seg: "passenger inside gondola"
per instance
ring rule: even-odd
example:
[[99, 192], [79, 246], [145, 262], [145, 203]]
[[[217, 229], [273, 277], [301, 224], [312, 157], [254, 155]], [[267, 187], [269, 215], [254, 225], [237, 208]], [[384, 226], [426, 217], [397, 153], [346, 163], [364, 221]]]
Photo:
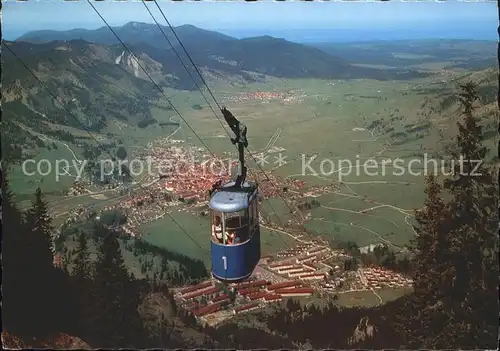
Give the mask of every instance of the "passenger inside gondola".
[[233, 241], [234, 244], [237, 244], [241, 243], [241, 239], [240, 236], [239, 236], [235, 234]]
[[[248, 240], [250, 236], [249, 219], [248, 215], [246, 211], [239, 211], [241, 212], [229, 213], [222, 216], [219, 214], [214, 214], [212, 225], [212, 239], [215, 243], [231, 245], [242, 243]], [[223, 218], [224, 223], [223, 224], [221, 218]]]
[[212, 226], [212, 236], [215, 242], [223, 243], [223, 237], [222, 224], [220, 216], [215, 216], [214, 219]]
[[226, 222], [226, 228], [235, 229], [243, 227], [247, 225], [248, 223], [247, 218], [242, 216], [235, 216], [233, 217], [227, 218], [225, 222]]
[[227, 240], [227, 244], [229, 245], [233, 245], [234, 243], [235, 234], [234, 230], [229, 230], [228, 233]]
[[228, 237], [227, 244], [230, 245], [234, 245], [242, 242], [240, 237], [235, 230], [230, 230], [228, 233]]
[[225, 223], [226, 225], [226, 229], [228, 233], [228, 239], [227, 243], [230, 245], [241, 243], [248, 239], [249, 236], [248, 231], [249, 230], [248, 223], [248, 216], [243, 211], [235, 216], [226, 219]]

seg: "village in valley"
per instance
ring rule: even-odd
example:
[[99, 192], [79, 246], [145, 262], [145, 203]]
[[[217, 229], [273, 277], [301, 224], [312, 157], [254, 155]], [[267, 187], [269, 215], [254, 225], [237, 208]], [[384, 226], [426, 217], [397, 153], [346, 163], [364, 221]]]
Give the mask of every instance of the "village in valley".
[[295, 247], [261, 259], [251, 278], [243, 282], [226, 285], [222, 284], [215, 280], [206, 281], [196, 285], [175, 290], [175, 298], [178, 305], [196, 318], [200, 323], [215, 326], [237, 315], [264, 308], [268, 305], [279, 303], [288, 298], [336, 300], [337, 294], [354, 291], [371, 291], [377, 296], [377, 289], [388, 288], [405, 288], [411, 286], [412, 280], [392, 271], [380, 268], [360, 268], [355, 271], [346, 270], [343, 263], [351, 257], [341, 250], [332, 250], [324, 240], [317, 239], [309, 243], [300, 243]]
[[[318, 236], [307, 238], [304, 232], [304, 223], [312, 216], [303, 205], [305, 199], [312, 199], [339, 188], [337, 183], [322, 185], [309, 185], [292, 177], [282, 178], [274, 175], [269, 171], [265, 178], [260, 172], [252, 172], [248, 177], [259, 183], [260, 201], [282, 196], [297, 209], [285, 224], [274, 223], [262, 212], [259, 217], [261, 226], [287, 235], [296, 241], [296, 246], [261, 258], [252, 276], [241, 283], [224, 284], [212, 279], [190, 286], [174, 289], [174, 297], [178, 306], [194, 317], [202, 324], [216, 326], [236, 316], [293, 298], [308, 303], [316, 301], [337, 301], [339, 294], [355, 292], [371, 292], [383, 302], [377, 291], [384, 289], [402, 289], [411, 287], [413, 280], [398, 273], [379, 267], [364, 267], [348, 268], [346, 262], [353, 258], [344, 250], [332, 248], [328, 240]], [[202, 148], [187, 145], [185, 141], [166, 138], [148, 144], [146, 148], [135, 154], [135, 158], [149, 162], [152, 166], [151, 171], [141, 177], [139, 181], [127, 187], [120, 179], [104, 185], [87, 178], [74, 183], [68, 195], [77, 196], [87, 194], [96, 199], [104, 200], [105, 206], [77, 206], [66, 218], [66, 223], [71, 223], [83, 218], [93, 216], [97, 219], [111, 211], [118, 211], [128, 218], [124, 223], [113, 223], [113, 228], [131, 237], [140, 237], [146, 234], [141, 231], [141, 225], [160, 219], [174, 210], [187, 212], [196, 216], [207, 216], [209, 212], [208, 203], [210, 190], [215, 182], [228, 182], [237, 164], [234, 155], [226, 153], [226, 159], [215, 158]], [[247, 98], [266, 100], [271, 99], [290, 99], [287, 94], [255, 94]], [[266, 147], [265, 152], [276, 152], [274, 144], [279, 135], [278, 129]], [[298, 208], [307, 210], [302, 214]]]
[[[108, 211], [118, 210], [127, 216], [127, 222], [116, 228], [121, 230], [133, 237], [140, 236], [139, 226], [161, 218], [174, 207], [196, 215], [205, 214], [209, 199], [208, 192], [214, 183], [219, 181], [223, 183], [231, 180], [231, 172], [237, 168], [237, 161], [234, 155], [227, 154], [225, 159], [216, 159], [211, 155], [203, 153], [203, 149], [192, 147], [184, 147], [182, 140], [171, 140], [167, 139], [148, 144], [147, 148], [136, 155], [137, 159], [150, 163], [152, 172], [145, 175], [137, 185], [124, 190], [123, 185], [117, 181], [112, 185], [100, 185], [85, 179], [74, 183], [69, 192], [68, 196], [76, 196], [87, 194], [96, 199], [107, 200], [107, 197], [101, 194], [103, 190], [111, 189], [110, 203], [99, 209], [90, 206], [84, 211], [81, 206], [73, 209], [66, 222], [71, 222], [81, 217], [83, 212], [92, 213], [99, 215]], [[265, 177], [259, 174], [250, 174], [249, 179], [259, 181], [259, 192], [261, 200], [279, 196], [286, 192], [287, 198], [291, 201], [295, 201], [306, 196], [313, 196], [322, 192], [325, 186], [315, 186], [309, 187], [306, 193], [300, 191], [306, 187], [305, 181], [289, 178], [279, 178], [268, 172]], [[97, 188], [94, 192], [88, 190], [89, 186]], [[118, 195], [119, 201], [114, 201]], [[280, 188], [275, 187], [279, 184]]]
[[305, 93], [299, 91], [292, 90], [285, 92], [267, 92], [263, 91], [249, 92], [242, 93], [235, 95], [231, 96], [228, 100], [235, 103], [239, 103], [251, 101], [259, 101], [264, 103], [275, 100], [279, 101], [283, 103], [300, 103], [306, 95]]

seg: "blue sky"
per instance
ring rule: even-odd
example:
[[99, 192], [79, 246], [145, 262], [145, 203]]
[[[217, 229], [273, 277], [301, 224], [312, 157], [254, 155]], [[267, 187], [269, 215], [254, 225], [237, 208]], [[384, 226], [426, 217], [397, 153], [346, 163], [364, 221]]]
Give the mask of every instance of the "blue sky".
[[[395, 1], [387, 2], [278, 2], [262, 0], [258, 2], [230, 1], [174, 2], [167, 0], [157, 0], [169, 19], [174, 25], [191, 24], [207, 29], [219, 30], [235, 36], [247, 36], [269, 34], [285, 37], [296, 31], [309, 32], [341, 30], [356, 32], [397, 32], [399, 36], [448, 37], [490, 39], [495, 40], [498, 23], [497, 1], [469, 2], [450, 1], [442, 2], [430, 1], [408, 2]], [[3, 30], [4, 38], [11, 40], [28, 31], [42, 29], [65, 30], [75, 28], [95, 29], [104, 25], [85, 0], [66, 2], [59, 0], [48, 0], [17, 2], [12, 1], [3, 1]], [[111, 25], [119, 26], [131, 21], [152, 23], [151, 19], [140, 1], [111, 2], [107, 1], [94, 3], [96, 7]], [[153, 14], [157, 14], [155, 4], [150, 4]], [[158, 22], [164, 22], [158, 15]]]

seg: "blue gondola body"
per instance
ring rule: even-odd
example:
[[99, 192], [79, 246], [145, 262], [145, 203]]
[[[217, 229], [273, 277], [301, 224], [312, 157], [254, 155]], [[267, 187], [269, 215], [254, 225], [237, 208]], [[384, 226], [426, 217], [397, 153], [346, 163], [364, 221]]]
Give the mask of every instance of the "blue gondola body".
[[234, 181], [223, 186], [214, 193], [210, 201], [210, 207], [213, 213], [212, 219], [216, 215], [222, 217], [224, 231], [237, 227], [236, 231], [241, 238], [241, 242], [228, 243], [227, 241], [219, 242], [212, 234], [211, 247], [212, 274], [216, 279], [226, 282], [232, 282], [244, 280], [252, 274], [260, 258], [260, 234], [258, 213], [257, 206], [257, 198], [258, 190], [256, 185], [251, 182], [245, 182], [241, 188], [234, 189]]

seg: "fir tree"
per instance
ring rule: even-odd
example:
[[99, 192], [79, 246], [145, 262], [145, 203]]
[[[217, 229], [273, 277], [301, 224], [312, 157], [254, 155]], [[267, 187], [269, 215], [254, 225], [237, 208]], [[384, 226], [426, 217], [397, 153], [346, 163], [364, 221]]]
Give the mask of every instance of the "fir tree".
[[97, 237], [104, 237], [99, 249], [97, 261], [95, 265], [93, 300], [94, 319], [93, 324], [94, 328], [91, 332], [97, 346], [109, 348], [118, 347], [141, 347], [140, 343], [143, 336], [142, 322], [138, 313], [139, 297], [137, 286], [130, 276], [125, 266], [116, 234], [101, 226], [96, 226]]
[[433, 175], [429, 175], [427, 179], [427, 186], [425, 191], [427, 198], [424, 204], [423, 209], [417, 212], [415, 217], [419, 225], [415, 229], [417, 234], [416, 237], [415, 260], [416, 264], [415, 271], [415, 289], [416, 295], [424, 297], [427, 299], [436, 300], [440, 298], [439, 293], [439, 278], [443, 272], [438, 268], [445, 259], [446, 250], [448, 250], [447, 236], [445, 236], [444, 219], [447, 215], [446, 206], [441, 197], [442, 188]]
[[93, 315], [94, 311], [89, 307], [93, 304], [92, 297], [93, 286], [92, 275], [92, 263], [90, 259], [90, 254], [86, 234], [80, 231], [77, 241], [76, 255], [73, 261], [73, 287], [75, 297], [78, 302], [78, 319], [79, 331], [85, 336], [91, 328], [91, 324], [93, 319]]
[[[498, 200], [493, 183], [492, 171], [484, 163], [487, 152], [487, 148], [483, 144], [482, 130], [475, 112], [474, 103], [478, 98], [473, 83], [468, 83], [461, 86], [462, 90], [459, 97], [463, 110], [463, 122], [458, 123], [459, 132], [456, 143], [459, 151], [451, 153], [455, 160], [464, 160], [454, 168], [454, 177], [445, 181], [445, 186], [452, 198], [449, 207], [450, 218], [448, 232], [450, 239], [450, 263], [455, 273], [444, 276], [443, 286], [448, 297], [444, 308], [449, 311], [450, 321], [447, 325], [447, 332], [443, 333], [443, 337], [450, 336], [461, 348], [474, 348], [493, 347], [491, 343], [496, 341], [497, 320], [498, 310], [497, 292], [498, 288], [497, 233], [497, 218], [496, 213]], [[447, 341], [441, 339], [437, 342], [445, 345]]]
[[90, 255], [88, 243], [86, 234], [84, 232], [80, 232], [78, 236], [77, 246], [76, 251], [75, 258], [73, 262], [74, 267], [73, 270], [73, 275], [81, 280], [90, 280], [92, 273], [92, 264], [90, 259]]
[[22, 214], [16, 206], [14, 196], [10, 189], [6, 172], [4, 169], [2, 173], [2, 278], [2, 319], [4, 328], [10, 332], [22, 336], [28, 334], [30, 328], [26, 328], [26, 319], [29, 318], [29, 309], [24, 302], [29, 296], [30, 282], [26, 278], [30, 268], [28, 263], [29, 258], [24, 251], [24, 245], [26, 242], [26, 232], [23, 221]]
[[155, 341], [155, 346], [165, 347], [169, 345], [171, 340], [172, 335], [175, 325], [174, 320], [170, 324], [164, 313], [160, 313], [162, 314], [157, 318], [156, 324], [153, 330], [153, 337]]
[[442, 306], [444, 295], [442, 287], [442, 277], [446, 276], [452, 272], [448, 253], [449, 247], [448, 236], [446, 232], [447, 208], [441, 197], [442, 187], [432, 173], [428, 178], [425, 192], [427, 196], [422, 210], [417, 211], [415, 218], [419, 224], [415, 227], [416, 235], [414, 253], [414, 288], [415, 292], [410, 300], [412, 304], [408, 307], [409, 311], [403, 315], [399, 316], [396, 321], [405, 336], [409, 347], [420, 347], [425, 344], [430, 330], [439, 330], [443, 329], [442, 320]]
[[56, 272], [53, 265], [52, 234], [53, 229], [50, 217], [48, 213], [48, 205], [43, 199], [41, 189], [37, 188], [35, 195], [35, 199], [32, 203], [32, 207], [27, 211], [26, 216], [27, 238], [23, 244], [24, 250], [24, 256], [29, 266], [29, 270], [25, 278], [29, 281], [32, 287], [31, 298], [26, 301], [31, 311], [30, 315], [30, 319], [33, 324], [32, 335], [40, 334], [44, 334], [54, 330], [58, 325], [60, 321], [56, 320], [59, 316], [54, 313], [58, 300], [57, 296], [60, 292], [60, 282], [56, 281]]
[[22, 222], [22, 214], [19, 210], [15, 204], [15, 200], [14, 195], [11, 190], [9, 184], [7, 176], [7, 171], [0, 169], [0, 175], [2, 183], [1, 190], [1, 203], [2, 211], [1, 215], [2, 223], [2, 228], [6, 229], [10, 228], [17, 229], [16, 233], [19, 233], [19, 226]]
[[445, 348], [490, 348], [496, 342], [498, 305], [497, 293], [498, 275], [496, 229], [496, 218], [494, 214], [497, 204], [491, 172], [484, 163], [487, 150], [482, 143], [482, 133], [478, 118], [474, 115], [474, 103], [477, 99], [474, 84], [463, 84], [459, 98], [463, 108], [463, 120], [458, 123], [459, 133], [456, 140], [456, 151], [451, 152], [452, 159], [463, 162], [456, 165], [452, 179], [445, 180], [444, 189], [448, 192], [450, 200], [446, 205], [440, 195], [442, 189], [433, 176], [429, 176], [426, 190], [427, 198], [424, 209], [417, 213], [416, 218], [419, 224], [417, 229], [415, 260], [415, 294], [396, 317], [396, 329], [405, 329], [406, 347]]
[[48, 213], [48, 205], [43, 199], [41, 189], [37, 188], [35, 195], [35, 199], [32, 203], [32, 207], [27, 211], [26, 216], [27, 226], [30, 233], [30, 242], [36, 247], [39, 260], [37, 264], [42, 265], [42, 269], [53, 268], [53, 254], [52, 231], [53, 231], [52, 220]]
[[39, 188], [36, 193], [36, 197], [32, 207], [27, 214], [27, 224], [23, 220], [22, 213], [16, 208], [13, 196], [9, 188], [5, 174], [2, 180], [2, 199], [3, 231], [2, 260], [3, 268], [2, 295], [3, 322], [8, 331], [22, 337], [28, 338], [35, 337], [45, 337], [55, 332], [66, 331], [72, 329], [69, 322], [72, 314], [71, 295], [69, 289], [67, 272], [53, 267], [53, 260], [51, 248], [51, 220], [47, 212], [47, 206], [43, 199]]

